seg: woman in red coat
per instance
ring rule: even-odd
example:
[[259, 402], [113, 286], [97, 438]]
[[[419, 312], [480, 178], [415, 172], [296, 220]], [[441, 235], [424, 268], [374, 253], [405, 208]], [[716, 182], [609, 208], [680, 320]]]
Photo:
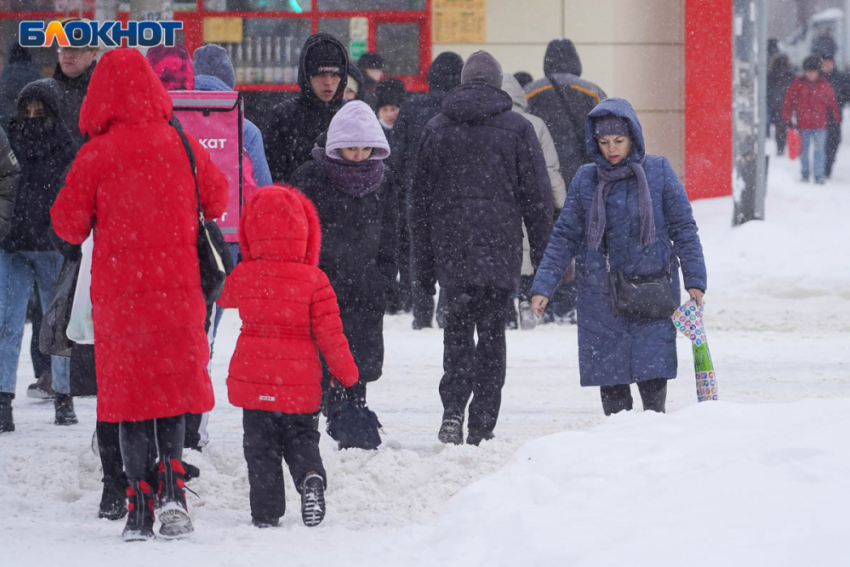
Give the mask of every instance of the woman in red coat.
[[302, 499], [302, 518], [307, 526], [316, 526], [324, 517], [324, 489], [326, 477], [319, 450], [319, 435], [315, 423], [322, 396], [320, 350], [333, 376], [348, 388], [357, 383], [359, 374], [343, 331], [336, 295], [325, 273], [318, 268], [321, 237], [319, 218], [313, 203], [297, 190], [285, 187], [265, 187], [257, 192], [244, 210], [240, 228], [240, 247], [243, 260], [228, 277], [219, 305], [225, 308], [238, 308], [243, 325], [229, 369], [228, 393], [231, 404], [243, 408], [244, 451], [249, 473], [251, 511], [254, 525], [261, 527], [275, 526], [285, 511], [284, 484], [281, 459], [285, 459]]
[[[155, 419], [160, 456], [159, 479], [161, 534], [172, 538], [192, 531], [182, 488], [183, 414], [209, 412], [214, 404], [213, 389], [206, 369], [210, 352], [204, 330], [205, 304], [201, 289], [196, 242], [198, 224], [196, 192], [189, 160], [176, 130], [169, 123], [173, 110], [170, 97], [140, 51], [119, 48], [104, 55], [95, 70], [80, 115], [80, 128], [90, 139], [79, 152], [51, 212], [53, 228], [60, 237], [72, 244], [81, 244], [94, 229], [91, 295], [92, 299], [98, 388], [98, 420], [119, 423], [124, 465], [131, 485], [128, 491], [130, 515], [123, 535], [128, 541], [153, 537], [153, 497], [146, 470], [149, 420]], [[216, 218], [224, 212], [228, 197], [228, 183], [199, 142], [187, 134], [196, 159], [201, 205], [206, 218]]]

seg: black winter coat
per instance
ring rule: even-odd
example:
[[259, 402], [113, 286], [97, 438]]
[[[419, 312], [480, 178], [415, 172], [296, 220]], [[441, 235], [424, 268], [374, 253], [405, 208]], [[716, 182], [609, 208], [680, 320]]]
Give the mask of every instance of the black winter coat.
[[77, 148], [83, 144], [84, 138], [79, 126], [79, 122], [81, 106], [87, 92], [96, 63], [94, 61], [87, 71], [78, 77], [73, 79], [65, 76], [58, 64], [54, 72], [53, 79], [58, 82], [62, 90], [61, 109], [60, 115], [73, 137]]
[[0, 128], [0, 243], [4, 239], [11, 229], [14, 212], [19, 171], [18, 163], [14, 153], [3, 130]]
[[525, 88], [529, 104], [529, 112], [543, 119], [550, 131], [558, 154], [562, 177], [568, 185], [581, 165], [590, 162], [585, 150], [584, 128], [587, 115], [607, 95], [595, 84], [580, 78], [582, 68], [578, 53], [570, 40], [555, 40], [549, 43], [544, 61], [544, 77], [529, 84]]
[[63, 121], [57, 117], [61, 107], [62, 92], [55, 80], [42, 79], [25, 86], [18, 100], [39, 99], [52, 116], [44, 119], [27, 118], [22, 121], [12, 120], [9, 129], [9, 141], [21, 167], [11, 230], [0, 244], [3, 249], [22, 251], [53, 251], [49, 235], [51, 224], [50, 209], [64, 183], [65, 176], [76, 154], [77, 147], [70, 132]]
[[[264, 136], [266, 153], [273, 181], [278, 182], [288, 182], [291, 176], [300, 165], [311, 160], [311, 152], [319, 135], [328, 129], [332, 118], [343, 104], [342, 98], [347, 82], [347, 53], [342, 44], [333, 36], [323, 33], [313, 34], [306, 42], [300, 57], [298, 76], [298, 80], [301, 91], [297, 97], [284, 101], [273, 109], [272, 116]], [[338, 48], [345, 60], [342, 79], [332, 101], [326, 103], [320, 100], [312, 90], [306, 68], [306, 59], [311, 49], [321, 43], [328, 43]]]
[[29, 83], [42, 78], [41, 70], [33, 61], [28, 51], [15, 43], [12, 47], [8, 64], [4, 66], [0, 78], [0, 127], [6, 129], [10, 120], [15, 116], [17, 109], [17, 98], [22, 89]]
[[365, 310], [383, 313], [386, 305], [386, 294], [398, 270], [397, 252], [398, 244], [398, 202], [393, 179], [389, 169], [385, 169], [384, 177], [377, 191], [363, 197], [354, 197], [337, 188], [315, 160], [300, 166], [291, 178], [290, 184], [302, 191], [316, 206], [322, 229], [322, 239], [319, 268], [326, 273], [336, 294], [341, 313], [357, 310]]
[[504, 91], [482, 84], [467, 84], [456, 89], [443, 98], [442, 113], [429, 122], [423, 134], [418, 154], [416, 175], [408, 197], [413, 280], [424, 289], [432, 289], [436, 279], [443, 286], [485, 286], [517, 290], [521, 271], [524, 220], [530, 240], [532, 261], [536, 267], [542, 257], [551, 231], [553, 210], [551, 187], [542, 150], [531, 123], [512, 110], [512, 99]]

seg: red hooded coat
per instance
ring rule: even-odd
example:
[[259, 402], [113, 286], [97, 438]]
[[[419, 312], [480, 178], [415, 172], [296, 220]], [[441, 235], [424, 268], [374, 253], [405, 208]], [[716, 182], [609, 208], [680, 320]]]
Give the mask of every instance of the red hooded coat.
[[[206, 369], [210, 353], [204, 326], [206, 311], [201, 289], [196, 244], [198, 223], [196, 194], [189, 161], [177, 132], [168, 123], [172, 113], [171, 99], [142, 54], [132, 49], [116, 49], [105, 54], [95, 69], [80, 115], [80, 130], [92, 139], [81, 148], [51, 211], [55, 233], [70, 243], [81, 244], [94, 228], [94, 245], [91, 289], [98, 388], [98, 420], [110, 422], [133, 421], [210, 411], [214, 404], [213, 389]], [[227, 179], [210, 160], [208, 152], [195, 138], [187, 134], [197, 162], [197, 175], [202, 208], [207, 219], [217, 218], [225, 209], [228, 198]]]
[[241, 262], [227, 279], [219, 305], [225, 308], [238, 308], [243, 325], [229, 369], [228, 390], [230, 403], [238, 407], [295, 414], [312, 413], [318, 410], [322, 398], [320, 350], [333, 375], [347, 388], [358, 381], [358, 372], [343, 331], [336, 296], [325, 273], [318, 269], [321, 234], [319, 219], [313, 204], [297, 190], [286, 187], [265, 187], [257, 192], [244, 210], [240, 228]]

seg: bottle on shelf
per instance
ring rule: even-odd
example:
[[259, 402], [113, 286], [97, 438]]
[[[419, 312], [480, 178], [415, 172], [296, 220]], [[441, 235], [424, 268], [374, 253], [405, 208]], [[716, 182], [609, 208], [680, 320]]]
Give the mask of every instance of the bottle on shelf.
[[274, 37], [274, 47], [273, 51], [274, 55], [274, 65], [273, 82], [276, 84], [280, 84], [284, 83], [284, 70], [281, 56], [282, 42], [280, 36]]
[[275, 64], [272, 54], [273, 48], [273, 38], [269, 36], [264, 37], [265, 57], [263, 72], [263, 83], [270, 84], [274, 83], [275, 68], [274, 64]]
[[259, 84], [263, 83], [264, 74], [263, 69], [263, 49], [262, 36], [254, 38], [254, 43], [255, 53], [253, 70], [254, 76], [254, 83]]
[[237, 84], [246, 84], [246, 71], [243, 44], [241, 43], [236, 43], [234, 48], [235, 52], [235, 58], [232, 60]]
[[295, 51], [293, 60], [292, 61], [292, 65], [293, 83], [298, 82], [299, 64], [301, 52], [301, 48], [299, 46]]
[[283, 69], [283, 82], [286, 84], [291, 84], [296, 82], [297, 78], [297, 73], [295, 76], [293, 73], [292, 58], [291, 60], [292, 51], [291, 47], [292, 37], [287, 36], [285, 42], [285, 57]]

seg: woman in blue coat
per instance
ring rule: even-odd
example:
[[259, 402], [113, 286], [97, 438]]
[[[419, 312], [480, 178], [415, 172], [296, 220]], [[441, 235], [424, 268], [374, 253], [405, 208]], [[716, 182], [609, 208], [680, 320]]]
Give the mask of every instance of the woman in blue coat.
[[706, 289], [706, 270], [697, 228], [687, 196], [668, 160], [664, 157], [646, 154], [641, 125], [631, 105], [625, 99], [609, 98], [599, 103], [588, 115], [585, 128], [586, 151], [593, 163], [582, 166], [572, 180], [564, 208], [554, 229], [531, 291], [533, 310], [540, 316], [572, 258], [576, 258], [578, 285], [578, 331], [581, 386], [600, 386], [603, 408], [606, 415], [632, 409], [631, 384], [637, 382], [645, 410], [665, 411], [667, 380], [675, 378], [677, 373], [676, 330], [670, 318], [646, 319], [613, 315], [605, 253], [607, 249], [611, 273], [619, 271], [628, 276], [656, 276], [672, 271], [672, 292], [678, 302], [680, 296], [679, 265], [689, 294], [700, 305]]

